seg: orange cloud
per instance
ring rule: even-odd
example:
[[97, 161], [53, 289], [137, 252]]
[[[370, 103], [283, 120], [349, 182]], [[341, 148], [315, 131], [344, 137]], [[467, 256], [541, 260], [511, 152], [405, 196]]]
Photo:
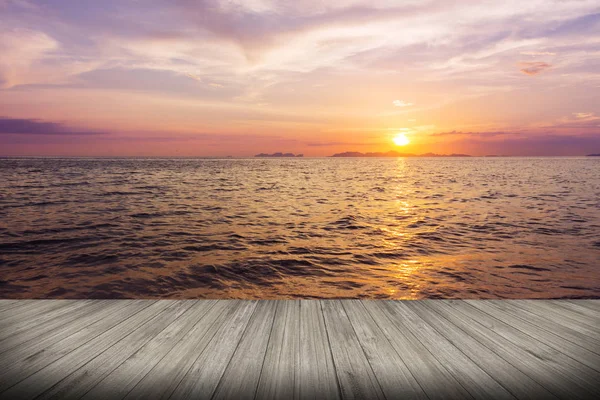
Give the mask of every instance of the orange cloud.
[[551, 67], [552, 65], [548, 63], [544, 62], [521, 62], [520, 65], [524, 67], [520, 71], [525, 74], [528, 75], [536, 75]]

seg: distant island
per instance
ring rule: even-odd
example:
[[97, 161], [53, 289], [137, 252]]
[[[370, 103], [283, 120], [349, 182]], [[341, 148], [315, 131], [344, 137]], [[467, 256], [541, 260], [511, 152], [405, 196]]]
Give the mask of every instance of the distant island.
[[357, 152], [348, 152], [338, 153], [331, 156], [332, 157], [471, 157], [470, 155], [464, 154], [450, 154], [450, 155], [431, 153], [418, 154], [406, 153], [401, 153], [393, 150], [386, 152], [369, 152], [365, 153]]
[[591, 157], [600, 157], [600, 153], [595, 153], [597, 154], [589, 154], [586, 156]]
[[273, 157], [277, 158], [286, 157], [303, 157], [303, 154], [301, 154], [285, 153], [277, 152], [275, 153], [270, 154], [264, 153], [257, 154], [253, 157], [269, 158]]

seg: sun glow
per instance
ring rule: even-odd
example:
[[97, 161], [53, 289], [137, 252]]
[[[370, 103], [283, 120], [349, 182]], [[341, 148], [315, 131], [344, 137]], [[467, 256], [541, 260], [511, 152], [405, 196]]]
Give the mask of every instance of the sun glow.
[[393, 142], [398, 146], [404, 146], [409, 144], [411, 142], [410, 141], [403, 133], [399, 133], [401, 134], [397, 134], [393, 139]]

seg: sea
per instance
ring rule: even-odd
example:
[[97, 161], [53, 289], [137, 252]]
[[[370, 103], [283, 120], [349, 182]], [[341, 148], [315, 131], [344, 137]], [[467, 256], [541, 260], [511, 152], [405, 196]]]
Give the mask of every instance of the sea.
[[244, 159], [170, 158], [0, 158], [0, 298], [225, 298], [248, 299], [333, 298], [394, 299], [515, 298], [600, 298], [600, 157], [551, 158], [483, 157], [461, 158], [248, 158]]

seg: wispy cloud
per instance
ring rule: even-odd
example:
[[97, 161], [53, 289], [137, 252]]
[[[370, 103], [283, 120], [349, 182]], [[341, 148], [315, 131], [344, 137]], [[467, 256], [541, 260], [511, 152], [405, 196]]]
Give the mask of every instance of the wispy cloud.
[[328, 147], [347, 146], [363, 146], [368, 145], [368, 144], [361, 142], [347, 142], [338, 141], [334, 142], [310, 142], [306, 143], [307, 146], [312, 147]]
[[[59, 47], [59, 43], [45, 33], [28, 29], [18, 28], [13, 29], [0, 29], [0, 55], [0, 80], [3, 81], [2, 86], [7, 87], [18, 84], [28, 83], [32, 83], [45, 78], [42, 74], [39, 67], [34, 65]], [[46, 79], [49, 73], [46, 72]], [[44, 70], [48, 71], [47, 66]]]
[[543, 51], [523, 51], [519, 53], [523, 55], [536, 56], [553, 56], [557, 54], [555, 52]]
[[[521, 2], [435, 0], [399, 2], [387, 0], [342, 0], [325, 3], [320, 1], [230, 0], [60, 1], [0, 0], [0, 111], [7, 116], [36, 116], [42, 108], [45, 117], [55, 121], [90, 118], [95, 126], [117, 126], [142, 132], [158, 128], [175, 135], [194, 131], [246, 133], [279, 133], [298, 139], [299, 146], [313, 140], [313, 132], [320, 132], [319, 143], [337, 143], [342, 137], [349, 142], [367, 142], [371, 135], [385, 136], [391, 126], [436, 124], [437, 143], [467, 140], [510, 134], [511, 128], [562, 122], [561, 133], [593, 132], [598, 122], [583, 114], [600, 115], [600, 96], [590, 89], [600, 87], [600, 17], [596, 1], [533, 0]], [[31, 131], [55, 134], [43, 140], [59, 140], [57, 132], [79, 132], [65, 124], [32, 120]], [[111, 130], [111, 134], [93, 140], [107, 142], [128, 133]], [[426, 129], [417, 136], [424, 139], [434, 129]], [[353, 137], [338, 136], [339, 131], [352, 132]], [[489, 132], [477, 133], [483, 125]], [[580, 117], [571, 113], [583, 109]]]
[[528, 75], [536, 75], [546, 70], [552, 66], [551, 64], [544, 62], [522, 62], [518, 63], [523, 67], [520, 71], [525, 74]]
[[452, 131], [440, 132], [436, 132], [429, 135], [429, 136], [436, 137], [460, 136], [475, 137], [483, 138], [500, 136], [509, 135], [514, 135], [514, 132], [502, 131], [484, 131], [480, 132], [474, 131], [458, 131], [454, 130]]
[[598, 119], [598, 117], [596, 117], [594, 113], [584, 112], [577, 112], [579, 113], [574, 113], [574, 116], [578, 119], [587, 119], [585, 120], [594, 119]]
[[37, 119], [18, 119], [14, 118], [0, 117], [0, 134], [17, 134], [40, 135], [65, 135], [72, 136], [103, 135], [108, 133], [106, 132], [92, 131], [78, 129], [67, 126], [62, 123], [41, 121]]
[[400, 100], [395, 100], [391, 103], [395, 106], [398, 107], [408, 107], [414, 105], [414, 103], [410, 102], [408, 102]]

